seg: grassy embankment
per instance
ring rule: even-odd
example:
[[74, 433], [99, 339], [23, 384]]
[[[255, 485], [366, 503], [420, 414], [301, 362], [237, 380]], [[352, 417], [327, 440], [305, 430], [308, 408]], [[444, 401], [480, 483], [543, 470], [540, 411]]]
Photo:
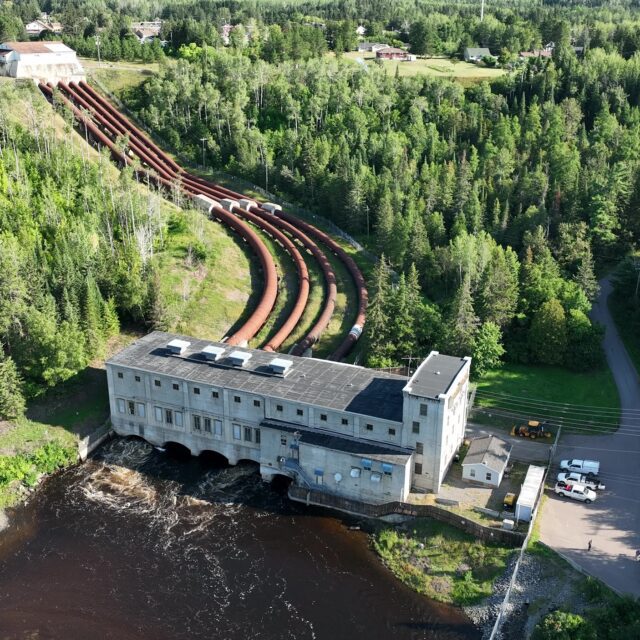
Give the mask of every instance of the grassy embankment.
[[[484, 67], [462, 61], [457, 61], [447, 58], [419, 58], [414, 61], [404, 61], [382, 60], [382, 65], [389, 74], [397, 73], [402, 77], [421, 75], [455, 80], [466, 86], [486, 80], [490, 81], [505, 74], [504, 70], [500, 69]], [[362, 59], [368, 65], [378, 64], [374, 53], [364, 52], [349, 52], [342, 55], [344, 58], [354, 62], [358, 59]]]
[[426, 518], [419, 518], [407, 525], [409, 531], [403, 531], [391, 526], [382, 526], [373, 536], [374, 548], [391, 571], [403, 582], [416, 591], [438, 601], [463, 605], [476, 603], [491, 594], [493, 582], [505, 569], [509, 557], [514, 551], [509, 548], [486, 544], [451, 526]]
[[[579, 433], [604, 433], [614, 431], [618, 423], [619, 399], [613, 376], [608, 368], [588, 373], [577, 373], [556, 367], [506, 364], [499, 369], [490, 372], [479, 382], [475, 405], [482, 407], [482, 411], [473, 411], [473, 422], [509, 429], [515, 424], [531, 419], [543, 420], [548, 419], [553, 423], [563, 423], [563, 430]], [[593, 416], [586, 410], [574, 411], [570, 404], [610, 410], [607, 414]], [[499, 415], [516, 413], [522, 417]]]

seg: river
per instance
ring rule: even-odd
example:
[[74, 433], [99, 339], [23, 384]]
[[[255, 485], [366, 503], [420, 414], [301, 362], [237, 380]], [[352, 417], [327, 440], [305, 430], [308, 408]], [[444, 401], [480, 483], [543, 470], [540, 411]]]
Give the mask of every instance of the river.
[[11, 526], [0, 535], [0, 639], [124, 640], [275, 639], [307, 640], [405, 639], [470, 640], [481, 636], [460, 610], [430, 601], [406, 588], [384, 568], [369, 547], [366, 533], [348, 528], [353, 522], [327, 512], [289, 502], [284, 491], [264, 484], [253, 466], [227, 467], [213, 460], [179, 459], [139, 441], [115, 439], [100, 449], [88, 462], [47, 479], [27, 504], [10, 513]]

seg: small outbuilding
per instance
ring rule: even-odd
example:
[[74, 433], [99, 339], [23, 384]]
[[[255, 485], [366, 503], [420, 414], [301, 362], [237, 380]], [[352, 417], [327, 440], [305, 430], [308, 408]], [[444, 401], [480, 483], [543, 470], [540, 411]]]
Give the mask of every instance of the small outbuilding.
[[474, 439], [471, 444], [462, 464], [463, 471], [462, 475], [463, 479], [497, 487], [500, 485], [513, 446], [497, 436], [490, 435]]
[[481, 47], [467, 47], [464, 51], [464, 60], [467, 62], [477, 62], [481, 61], [484, 57], [493, 57], [489, 49]]

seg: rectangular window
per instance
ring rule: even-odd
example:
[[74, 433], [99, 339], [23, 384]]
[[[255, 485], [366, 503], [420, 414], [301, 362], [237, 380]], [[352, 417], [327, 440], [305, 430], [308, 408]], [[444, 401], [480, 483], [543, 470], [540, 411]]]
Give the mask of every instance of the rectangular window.
[[183, 425], [183, 416], [182, 412], [177, 411], [175, 412], [174, 413], [175, 419], [175, 423], [177, 427], [182, 427]]
[[486, 474], [486, 480], [491, 481], [492, 479], [492, 473], [488, 472]]
[[373, 425], [369, 423], [367, 423], [365, 427], [367, 431], [373, 431]]
[[320, 414], [320, 420], [323, 421], [327, 421], [327, 415], [325, 414]]
[[281, 436], [280, 439], [281, 444], [282, 446], [286, 446], [287, 444], [287, 438], [285, 436]]
[[472, 478], [476, 476], [475, 469], [470, 469], [470, 477], [472, 477]]
[[388, 430], [388, 434], [391, 436], [395, 436], [396, 434], [396, 429], [394, 428], [389, 428]]
[[141, 377], [137, 375], [135, 377], [135, 381], [138, 382], [142, 381], [141, 380]]
[[362, 459], [361, 461], [362, 467], [366, 470], [371, 470], [372, 468], [372, 461], [369, 459]]
[[252, 440], [252, 429], [249, 427], [245, 426], [244, 429], [244, 441], [251, 442]]
[[276, 407], [276, 411], [281, 412], [283, 411], [283, 406], [279, 404], [277, 404]]
[[261, 404], [260, 400], [258, 400], [254, 399], [253, 402], [254, 407], [258, 407], [258, 409], [261, 405]]
[[314, 469], [314, 472], [316, 483], [320, 485], [323, 484], [323, 477], [324, 473], [322, 469]]
[[119, 372], [118, 371], [117, 376], [119, 379], [123, 379], [123, 372]]
[[205, 417], [204, 420], [204, 429], [205, 433], [211, 433], [211, 418]]
[[420, 415], [423, 416], [427, 416], [428, 412], [428, 405], [426, 404], [420, 404]]
[[255, 442], [256, 444], [260, 444], [261, 442], [261, 433], [259, 428], [256, 428], [255, 431]]
[[350, 476], [353, 478], [359, 478], [361, 475], [361, 469], [358, 467], [352, 467], [350, 472]]
[[165, 410], [165, 421], [168, 425], [173, 423], [173, 414], [172, 410], [166, 409]]
[[422, 464], [420, 463], [415, 463], [414, 466], [414, 474], [417, 475], [421, 475], [422, 473]]
[[420, 433], [420, 423], [417, 421], [413, 421], [412, 424], [412, 432], [416, 434]]
[[238, 424], [233, 424], [233, 438], [237, 440], [241, 440], [241, 426]]
[[154, 381], [154, 386], [157, 387], [161, 387], [161, 383], [160, 380], [156, 379]]
[[304, 413], [302, 409], [297, 409], [296, 414], [297, 412], [297, 416], [303, 416]]
[[193, 393], [196, 395], [200, 395], [200, 388], [196, 387], [193, 388]]
[[212, 391], [212, 398], [214, 399], [218, 399], [219, 397], [219, 392], [217, 391]]
[[125, 403], [124, 399], [119, 399], [121, 398], [117, 399], [118, 411], [120, 413], [125, 413]]
[[179, 390], [180, 387], [178, 383], [172, 383], [172, 386], [173, 390]]
[[390, 476], [392, 475], [393, 467], [393, 465], [386, 463], [382, 463], [382, 470], [385, 475]]
[[163, 412], [161, 407], [155, 406], [157, 407], [154, 407], [155, 418], [156, 422], [162, 423], [163, 419]]
[[220, 420], [214, 419], [214, 434], [217, 435], [222, 436], [223, 431], [222, 430], [222, 421]]
[[137, 403], [137, 415], [143, 418], [145, 417], [145, 404], [143, 403]]
[[201, 431], [201, 417], [198, 415], [193, 415], [193, 427], [194, 431]]
[[349, 423], [347, 418], [342, 418], [341, 420], [341, 424], [346, 426]]
[[416, 454], [422, 455], [423, 453], [423, 443], [419, 442], [416, 442]]
[[128, 414], [131, 415], [135, 415], [135, 404], [133, 401], [129, 401], [127, 402], [128, 410]]
[[237, 403], [241, 403], [241, 400], [240, 396], [234, 396], [234, 402]]

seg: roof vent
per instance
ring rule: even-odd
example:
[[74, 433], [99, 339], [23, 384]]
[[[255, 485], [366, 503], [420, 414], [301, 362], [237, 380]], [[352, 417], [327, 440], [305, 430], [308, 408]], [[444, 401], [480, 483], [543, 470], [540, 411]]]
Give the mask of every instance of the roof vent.
[[232, 351], [228, 356], [229, 359], [233, 365], [233, 366], [242, 367], [252, 358], [252, 354], [246, 352], [240, 351]]
[[167, 350], [176, 355], [182, 355], [190, 345], [190, 342], [178, 339], [171, 340], [166, 346]]
[[273, 372], [280, 375], [285, 375], [293, 365], [292, 361], [281, 358], [276, 358], [269, 363], [270, 368]]
[[223, 347], [216, 346], [212, 345], [207, 345], [202, 349], [202, 353], [206, 359], [212, 361], [216, 361], [220, 359], [225, 350]]

